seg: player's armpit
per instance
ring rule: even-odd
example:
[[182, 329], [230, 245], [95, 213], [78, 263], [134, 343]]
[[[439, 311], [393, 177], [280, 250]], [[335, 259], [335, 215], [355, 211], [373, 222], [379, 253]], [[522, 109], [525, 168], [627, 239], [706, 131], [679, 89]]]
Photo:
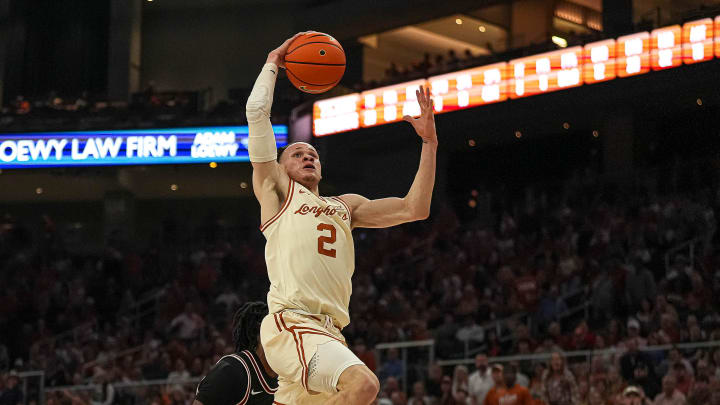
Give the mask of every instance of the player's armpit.
[[194, 400], [192, 404], [193, 405], [203, 405], [203, 403], [197, 400]]
[[425, 219], [429, 216], [425, 213], [414, 209], [408, 204], [407, 199], [394, 197], [371, 200], [357, 194], [346, 194], [341, 196], [342, 200], [346, 202], [350, 207], [353, 227], [374, 228], [382, 228], [389, 227], [409, 222]]

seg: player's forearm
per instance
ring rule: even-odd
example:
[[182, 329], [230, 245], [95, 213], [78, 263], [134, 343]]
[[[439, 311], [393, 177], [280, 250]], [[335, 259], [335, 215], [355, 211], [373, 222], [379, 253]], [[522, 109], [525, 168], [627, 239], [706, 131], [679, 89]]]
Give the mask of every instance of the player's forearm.
[[278, 71], [278, 65], [274, 62], [275, 58], [268, 56], [268, 62], [263, 66], [259, 75], [254, 85], [246, 104], [246, 115], [249, 128], [248, 151], [251, 162], [258, 163], [273, 161], [277, 159], [277, 149], [270, 119], [270, 115], [273, 99], [274, 88]]
[[435, 181], [437, 143], [432, 142], [422, 144], [422, 148], [419, 168], [409, 191], [405, 198], [406, 205], [410, 215], [416, 220], [425, 219], [429, 216], [433, 190]]

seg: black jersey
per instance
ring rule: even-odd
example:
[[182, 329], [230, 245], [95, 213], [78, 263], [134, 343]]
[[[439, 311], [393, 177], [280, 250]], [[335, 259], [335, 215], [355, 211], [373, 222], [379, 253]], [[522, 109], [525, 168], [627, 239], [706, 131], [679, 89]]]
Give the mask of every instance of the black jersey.
[[196, 399], [204, 405], [272, 405], [277, 386], [277, 379], [269, 377], [256, 354], [245, 349], [242, 353], [223, 356], [197, 386]]

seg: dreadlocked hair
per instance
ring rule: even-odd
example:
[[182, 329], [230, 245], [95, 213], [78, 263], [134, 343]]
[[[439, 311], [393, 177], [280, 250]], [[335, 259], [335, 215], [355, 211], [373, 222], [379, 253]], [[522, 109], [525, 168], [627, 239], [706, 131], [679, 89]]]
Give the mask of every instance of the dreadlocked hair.
[[237, 354], [245, 350], [249, 350], [254, 351], [258, 344], [261, 321], [269, 313], [267, 304], [263, 302], [248, 302], [241, 306], [234, 314], [232, 328], [232, 336], [235, 349]]

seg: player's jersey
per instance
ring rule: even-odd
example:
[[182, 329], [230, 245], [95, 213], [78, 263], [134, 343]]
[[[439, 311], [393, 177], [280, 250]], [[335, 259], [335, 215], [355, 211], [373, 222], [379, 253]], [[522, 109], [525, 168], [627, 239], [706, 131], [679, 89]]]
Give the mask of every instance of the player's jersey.
[[267, 239], [265, 255], [269, 278], [271, 284], [268, 296], [269, 312], [273, 313], [288, 309], [300, 310], [312, 314], [322, 314], [331, 316], [341, 329], [349, 323], [349, 302], [352, 288], [351, 279], [354, 269], [354, 248], [352, 234], [350, 211], [345, 202], [336, 197], [319, 197], [297, 182], [290, 180], [287, 197], [278, 213], [259, 228]]
[[204, 405], [271, 405], [278, 387], [277, 380], [268, 376], [259, 359], [255, 353], [246, 350], [241, 353], [223, 356], [197, 386], [196, 399]]

